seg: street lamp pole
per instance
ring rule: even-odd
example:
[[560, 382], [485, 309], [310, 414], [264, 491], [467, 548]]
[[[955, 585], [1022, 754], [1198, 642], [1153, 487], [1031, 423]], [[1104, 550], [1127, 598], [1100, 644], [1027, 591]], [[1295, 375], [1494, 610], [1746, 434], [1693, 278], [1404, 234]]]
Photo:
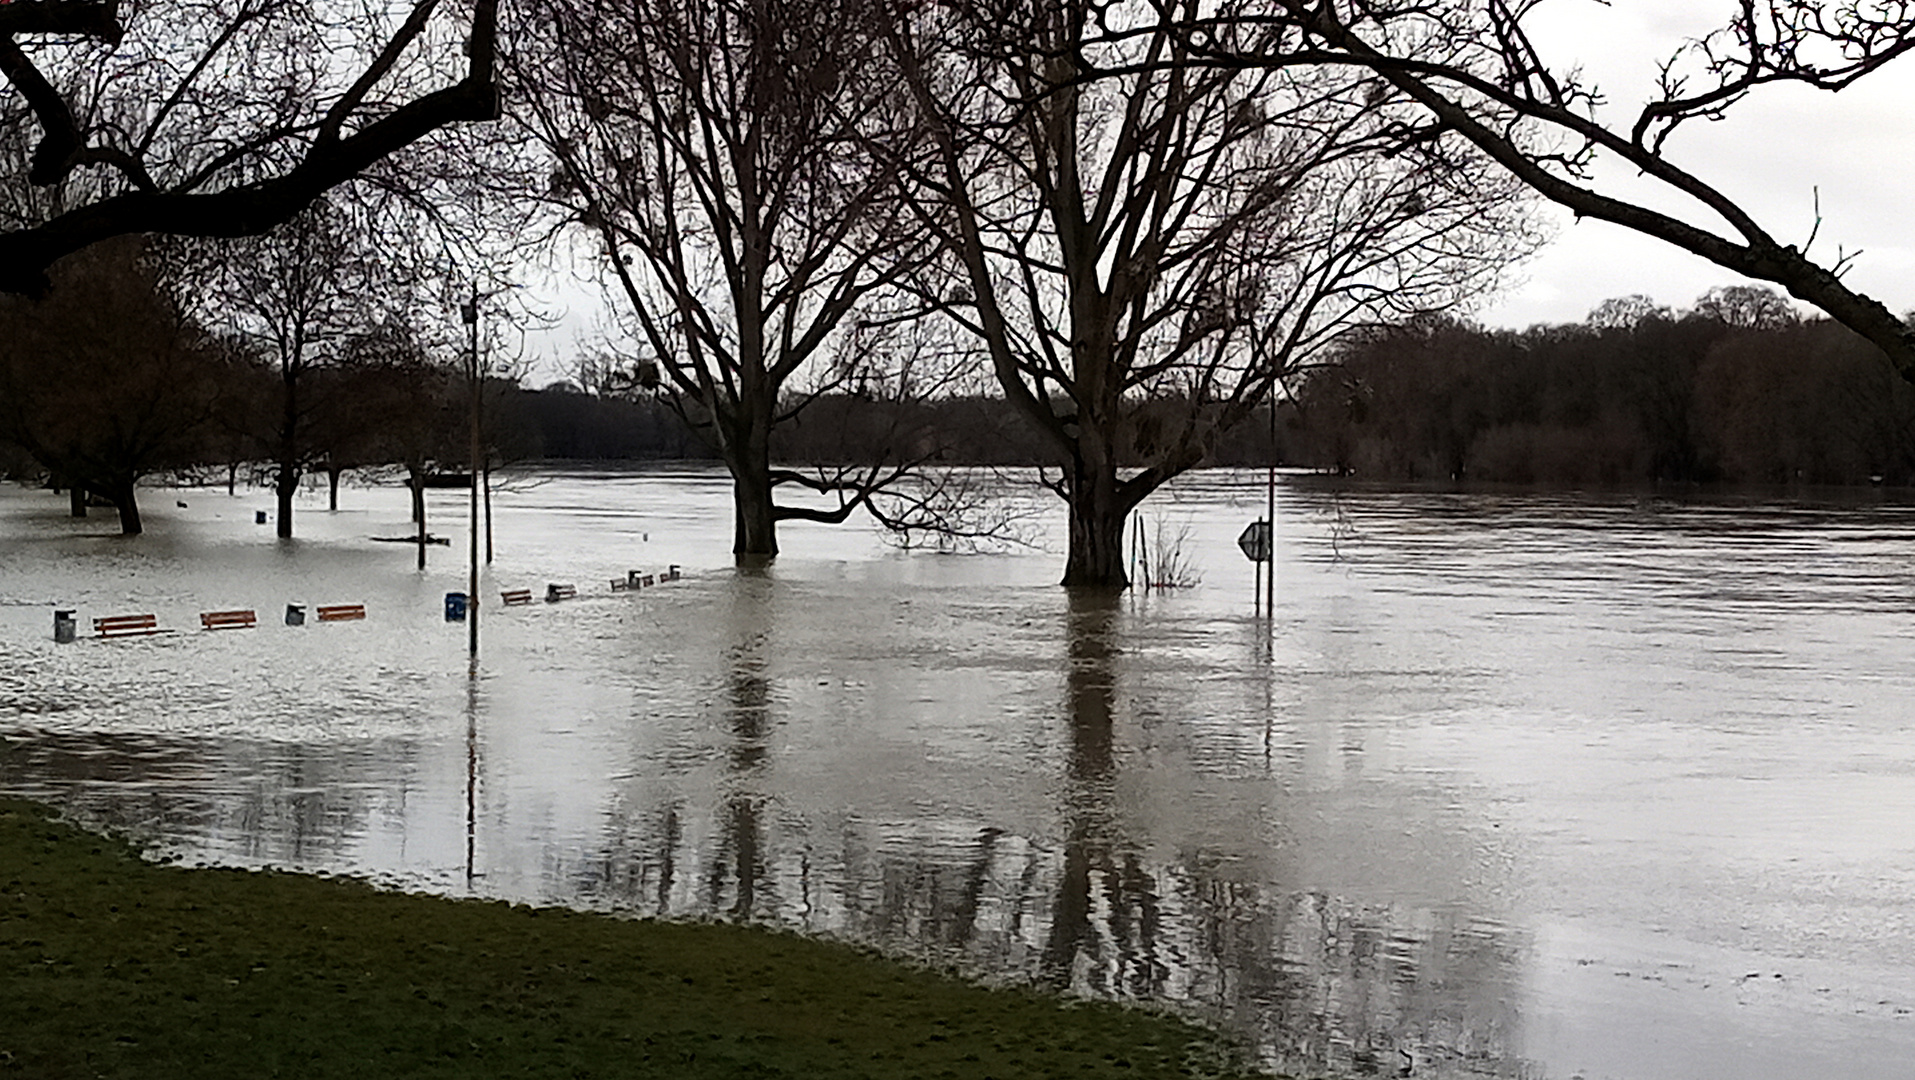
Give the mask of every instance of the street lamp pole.
[[479, 291], [475, 279], [470, 300], [461, 313], [469, 331], [468, 377], [470, 400], [470, 442], [469, 473], [470, 489], [469, 538], [470, 569], [467, 608], [469, 659], [476, 663], [478, 653], [480, 596], [479, 585], [478, 533], [480, 522], [480, 461], [481, 445], [480, 422], [480, 403], [482, 372], [479, 353], [478, 326]]

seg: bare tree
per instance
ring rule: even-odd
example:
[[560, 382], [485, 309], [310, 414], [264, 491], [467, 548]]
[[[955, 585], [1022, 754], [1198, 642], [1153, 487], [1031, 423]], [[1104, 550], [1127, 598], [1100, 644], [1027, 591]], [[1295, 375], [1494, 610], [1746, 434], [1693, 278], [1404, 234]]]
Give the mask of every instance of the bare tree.
[[[1773, 282], [1880, 346], [1903, 377], [1915, 381], [1915, 326], [1842, 281], [1854, 255], [1838, 249], [1833, 259], [1810, 257], [1814, 235], [1801, 247], [1779, 241], [1744, 208], [1707, 179], [1678, 166], [1666, 153], [1673, 135], [1691, 120], [1716, 118], [1753, 93], [1780, 83], [1838, 92], [1915, 48], [1915, 5], [1903, 0], [1739, 0], [1721, 29], [1689, 43], [1661, 67], [1657, 94], [1622, 125], [1601, 120], [1602, 94], [1571, 65], [1544, 57], [1526, 27], [1547, 0], [1442, 0], [1373, 3], [1336, 0], [1271, 0], [1255, 14], [1209, 11], [1178, 16], [1194, 62], [1239, 66], [1318, 64], [1371, 70], [1423, 108], [1427, 132], [1455, 132], [1542, 196], [1585, 217], [1608, 221], [1658, 239], [1750, 278]], [[1592, 166], [1605, 155], [1656, 186], [1655, 203], [1609, 193], [1597, 182]], [[1248, 24], [1270, 35], [1246, 49], [1231, 35]], [[1179, 0], [1153, 0], [1166, 14], [1179, 11]]]
[[[894, 40], [919, 104], [933, 118], [940, 154], [923, 220], [956, 254], [961, 268], [944, 293], [944, 309], [979, 337], [1003, 394], [1043, 432], [1060, 470], [1050, 485], [1070, 506], [1066, 585], [1126, 586], [1125, 525], [1135, 506], [1169, 479], [1201, 463], [1219, 436], [1277, 394], [1284, 380], [1349, 327], [1450, 306], [1487, 287], [1505, 263], [1533, 246], [1517, 185], [1495, 183], [1466, 146], [1424, 137], [1404, 122], [1410, 103], [1377, 79], [1309, 68], [1193, 66], [1177, 23], [1198, 5], [1157, 18], [1135, 5], [1084, 0], [1031, 0], [1007, 5], [954, 4], [899, 24]], [[1255, 28], [1231, 31], [1246, 52], [1261, 38]]]
[[277, 499], [277, 533], [282, 539], [293, 536], [293, 499], [305, 471], [325, 456], [326, 448], [315, 435], [338, 427], [336, 419], [324, 416], [330, 404], [327, 384], [314, 384], [313, 370], [337, 360], [350, 336], [378, 322], [377, 309], [394, 299], [365, 222], [347, 205], [323, 196], [287, 223], [265, 235], [228, 242], [173, 244], [190, 266], [203, 321], [232, 333], [274, 370], [278, 401], [252, 435], [274, 464], [273, 483]]
[[[911, 140], [912, 112], [884, 63], [882, 40], [872, 30], [878, 8], [859, 0], [622, 0], [549, 0], [538, 18], [550, 30], [549, 53], [515, 55], [515, 75], [525, 83], [528, 123], [553, 154], [551, 194], [609, 270], [639, 352], [630, 369], [640, 386], [657, 386], [722, 456], [734, 480], [734, 553], [749, 560], [775, 556], [779, 521], [841, 522], [913, 465], [905, 459], [814, 473], [772, 468], [771, 431], [818, 394], [868, 376], [877, 360], [878, 329], [905, 315], [876, 309], [878, 297], [931, 250], [897, 197], [889, 157], [873, 149]], [[825, 506], [782, 503], [773, 496], [783, 486], [805, 487], [828, 498]]]
[[77, 253], [53, 267], [60, 289], [46, 298], [0, 297], [0, 437], [21, 446], [58, 478], [109, 498], [118, 508], [123, 534], [143, 532], [134, 487], [144, 475], [198, 463], [205, 450], [208, 431], [224, 393], [241, 381], [231, 368], [231, 357], [192, 323], [136, 240], [126, 239]]
[[0, 5], [0, 68], [18, 95], [0, 107], [0, 156], [8, 175], [0, 216], [0, 291], [38, 293], [47, 283], [46, 268], [60, 257], [107, 238], [136, 232], [230, 237], [262, 234], [287, 221], [322, 194], [451, 124], [495, 118], [494, 53], [497, 0], [475, 0], [469, 14], [442, 12], [440, 0], [388, 6], [331, 0], [192, 0], [170, 5], [131, 0], [34, 0]]

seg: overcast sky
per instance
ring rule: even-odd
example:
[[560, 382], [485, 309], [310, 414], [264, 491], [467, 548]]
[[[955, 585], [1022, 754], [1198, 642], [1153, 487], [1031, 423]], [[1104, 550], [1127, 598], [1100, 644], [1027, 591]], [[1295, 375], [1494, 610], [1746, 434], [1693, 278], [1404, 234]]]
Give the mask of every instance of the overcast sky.
[[[1915, 193], [1915, 57], [1903, 57], [1838, 94], [1770, 87], [1738, 103], [1724, 121], [1693, 121], [1679, 129], [1666, 151], [1671, 160], [1733, 197], [1780, 241], [1802, 246], [1813, 228], [1818, 186], [1823, 223], [1810, 253], [1828, 266], [1841, 251], [1862, 251], [1845, 280], [1899, 312], [1915, 308], [1915, 214], [1908, 202]], [[1573, 220], [1565, 213], [1551, 213], [1558, 223], [1556, 240], [1516, 273], [1518, 283], [1476, 313], [1485, 324], [1507, 326], [1579, 320], [1603, 298], [1641, 292], [1673, 308], [1685, 307], [1707, 289], [1744, 280], [1701, 259], [1609, 223]], [[1728, 0], [1616, 0], [1607, 8], [1591, 0], [1556, 0], [1544, 8], [1551, 20], [1537, 23], [1540, 48], [1555, 67], [1568, 67], [1573, 57], [1605, 92], [1613, 124], [1627, 128], [1641, 104], [1652, 96], [1657, 63], [1689, 38], [1720, 24]], [[1598, 185], [1610, 194], [1639, 195], [1650, 190], [1625, 168], [1600, 171]], [[1654, 204], [1700, 226], [1722, 227], [1708, 215], [1663, 198]]]
[[[1915, 309], [1915, 109], [1915, 56], [1902, 58], [1838, 94], [1783, 87], [1766, 88], [1737, 104], [1722, 122], [1693, 121], [1680, 128], [1666, 148], [1668, 158], [1737, 200], [1778, 240], [1800, 246], [1811, 236], [1819, 187], [1822, 224], [1810, 253], [1829, 266], [1841, 252], [1860, 252], [1845, 280], [1899, 313]], [[1602, 221], [1573, 221], [1567, 213], [1546, 205], [1542, 212], [1555, 222], [1556, 239], [1511, 275], [1510, 286], [1473, 312], [1487, 325], [1512, 327], [1578, 321], [1604, 299], [1640, 292], [1673, 309], [1685, 308], [1710, 287], [1743, 283], [1743, 278], [1675, 248]], [[1721, 25], [1734, 0], [1551, 0], [1532, 24], [1543, 56], [1557, 71], [1580, 65], [1609, 101], [1605, 117], [1625, 130], [1653, 91], [1657, 64], [1688, 39]], [[565, 290], [570, 297], [562, 324], [529, 340], [535, 383], [562, 377], [581, 338], [594, 339], [593, 297], [585, 290]], [[1696, 225], [1720, 231], [1726, 227], [1695, 207], [1671, 199], [1624, 168], [1599, 169], [1596, 185], [1607, 194], [1643, 199]]]

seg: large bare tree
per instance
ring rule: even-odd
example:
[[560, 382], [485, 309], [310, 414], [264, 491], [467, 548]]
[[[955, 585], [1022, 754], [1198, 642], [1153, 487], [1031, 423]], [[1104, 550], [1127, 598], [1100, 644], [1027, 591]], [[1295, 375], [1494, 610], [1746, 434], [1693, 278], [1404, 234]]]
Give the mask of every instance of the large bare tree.
[[[1455, 133], [1544, 197], [1584, 217], [1608, 221], [1658, 239], [1740, 274], [1779, 285], [1880, 346], [1902, 376], [1915, 381], [1915, 326], [1843, 281], [1851, 257], [1839, 250], [1832, 259], [1780, 240], [1713, 180], [1679, 165], [1671, 154], [1676, 133], [1691, 121], [1717, 118], [1751, 95], [1781, 84], [1838, 92], [1915, 49], [1915, 2], [1895, 0], [1734, 0], [1719, 30], [1689, 42], [1662, 66], [1656, 94], [1620, 120], [1609, 121], [1599, 89], [1583, 78], [1572, 57], [1547, 57], [1530, 31], [1546, 0], [1267, 0], [1261, 11], [1183, 11], [1178, 0], [1151, 0], [1176, 20], [1194, 61], [1235, 67], [1316, 64], [1372, 71], [1423, 109], [1425, 130]], [[1594, 167], [1603, 159], [1627, 165], [1629, 174], [1653, 184], [1654, 194], [1640, 197], [1603, 182]], [[1251, 25], [1268, 36], [1251, 48], [1242, 47], [1240, 34]]]
[[[873, 148], [910, 141], [913, 113], [886, 65], [882, 38], [873, 31], [878, 6], [856, 0], [547, 0], [538, 17], [547, 48], [514, 51], [514, 75], [523, 81], [530, 125], [553, 154], [551, 194], [614, 282], [642, 381], [657, 384], [717, 449], [734, 477], [735, 553], [746, 560], [776, 555], [778, 521], [837, 522], [872, 499], [912, 463], [904, 458], [822, 475], [772, 467], [771, 432], [814, 394], [866, 377], [898, 316], [879, 297], [931, 249], [896, 194], [889, 155]], [[773, 495], [786, 484], [826, 494], [827, 505], [779, 502]]]
[[494, 118], [499, 105], [493, 77], [498, 0], [475, 0], [470, 8], [447, 9], [442, 0], [384, 3], [343, 0], [21, 0], [0, 6], [0, 69], [15, 91], [0, 106], [0, 189], [0, 291], [39, 292], [47, 283], [46, 268], [62, 256], [107, 238], [136, 232], [229, 237], [261, 234], [287, 221], [322, 194], [453, 123]]
[[[1375, 77], [1320, 69], [1191, 65], [1179, 22], [1198, 6], [1158, 15], [1143, 5], [1085, 0], [1021, 0], [930, 8], [897, 25], [894, 42], [919, 103], [932, 119], [941, 156], [922, 185], [937, 197], [922, 204], [926, 228], [947, 242], [960, 268], [943, 291], [943, 308], [979, 337], [1003, 394], [1041, 429], [1061, 470], [1051, 485], [1070, 507], [1066, 585], [1126, 586], [1125, 525], [1134, 508], [1169, 479], [1201, 463], [1218, 437], [1278, 394], [1283, 380], [1349, 327], [1450, 306], [1491, 284], [1504, 264], [1533, 246], [1517, 185], [1499, 181], [1464, 143], [1423, 136], [1405, 121], [1411, 103]], [[1234, 27], [1239, 48], [1254, 49], [1261, 30]]]

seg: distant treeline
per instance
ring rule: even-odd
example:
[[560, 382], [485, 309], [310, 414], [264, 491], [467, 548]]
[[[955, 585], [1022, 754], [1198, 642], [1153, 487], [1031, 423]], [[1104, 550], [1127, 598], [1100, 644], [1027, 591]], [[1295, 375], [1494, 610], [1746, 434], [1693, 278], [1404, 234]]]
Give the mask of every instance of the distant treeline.
[[[931, 460], [950, 465], [1021, 466], [1056, 463], [1054, 454], [1028, 419], [997, 397], [967, 396], [897, 403], [848, 394], [819, 395], [773, 431], [773, 459], [787, 463], [852, 465], [872, 461], [874, 448], [892, 448], [894, 457]], [[575, 460], [717, 459], [716, 452], [661, 399], [590, 395], [565, 382], [538, 390], [510, 389], [504, 399], [503, 448], [512, 458]], [[1253, 464], [1268, 461], [1267, 411], [1219, 441], [1214, 464]]]
[[1580, 485], [1663, 481], [1765, 484], [1915, 483], [1915, 389], [1896, 375], [1879, 350], [1845, 328], [1827, 321], [1799, 322], [1773, 293], [1747, 286], [1715, 291], [1680, 316], [1637, 299], [1609, 302], [1584, 323], [1508, 331], [1437, 320], [1382, 330], [1347, 341], [1333, 364], [1308, 372], [1282, 418], [1281, 451], [1287, 462], [1389, 481], [1438, 479]]
[[[1737, 286], [1712, 291], [1680, 314], [1635, 296], [1608, 301], [1582, 323], [1504, 330], [1437, 318], [1350, 335], [1322, 363], [1300, 374], [1279, 410], [1274, 455], [1279, 463], [1381, 480], [1606, 485], [1664, 482], [1748, 484], [1915, 484], [1915, 388], [1894, 374], [1879, 350], [1837, 323], [1799, 320], [1783, 298], [1763, 288]], [[995, 397], [959, 397], [901, 405], [841, 395], [817, 399], [773, 435], [774, 455], [787, 462], [856, 462], [874, 446], [889, 445], [946, 463], [1006, 466], [1053, 463], [1043, 439], [1020, 414]], [[664, 404], [595, 398], [563, 386], [514, 395], [527, 422], [523, 446], [544, 457], [712, 457], [701, 441]], [[1268, 411], [1217, 437], [1208, 465], [1261, 465], [1272, 459]]]

